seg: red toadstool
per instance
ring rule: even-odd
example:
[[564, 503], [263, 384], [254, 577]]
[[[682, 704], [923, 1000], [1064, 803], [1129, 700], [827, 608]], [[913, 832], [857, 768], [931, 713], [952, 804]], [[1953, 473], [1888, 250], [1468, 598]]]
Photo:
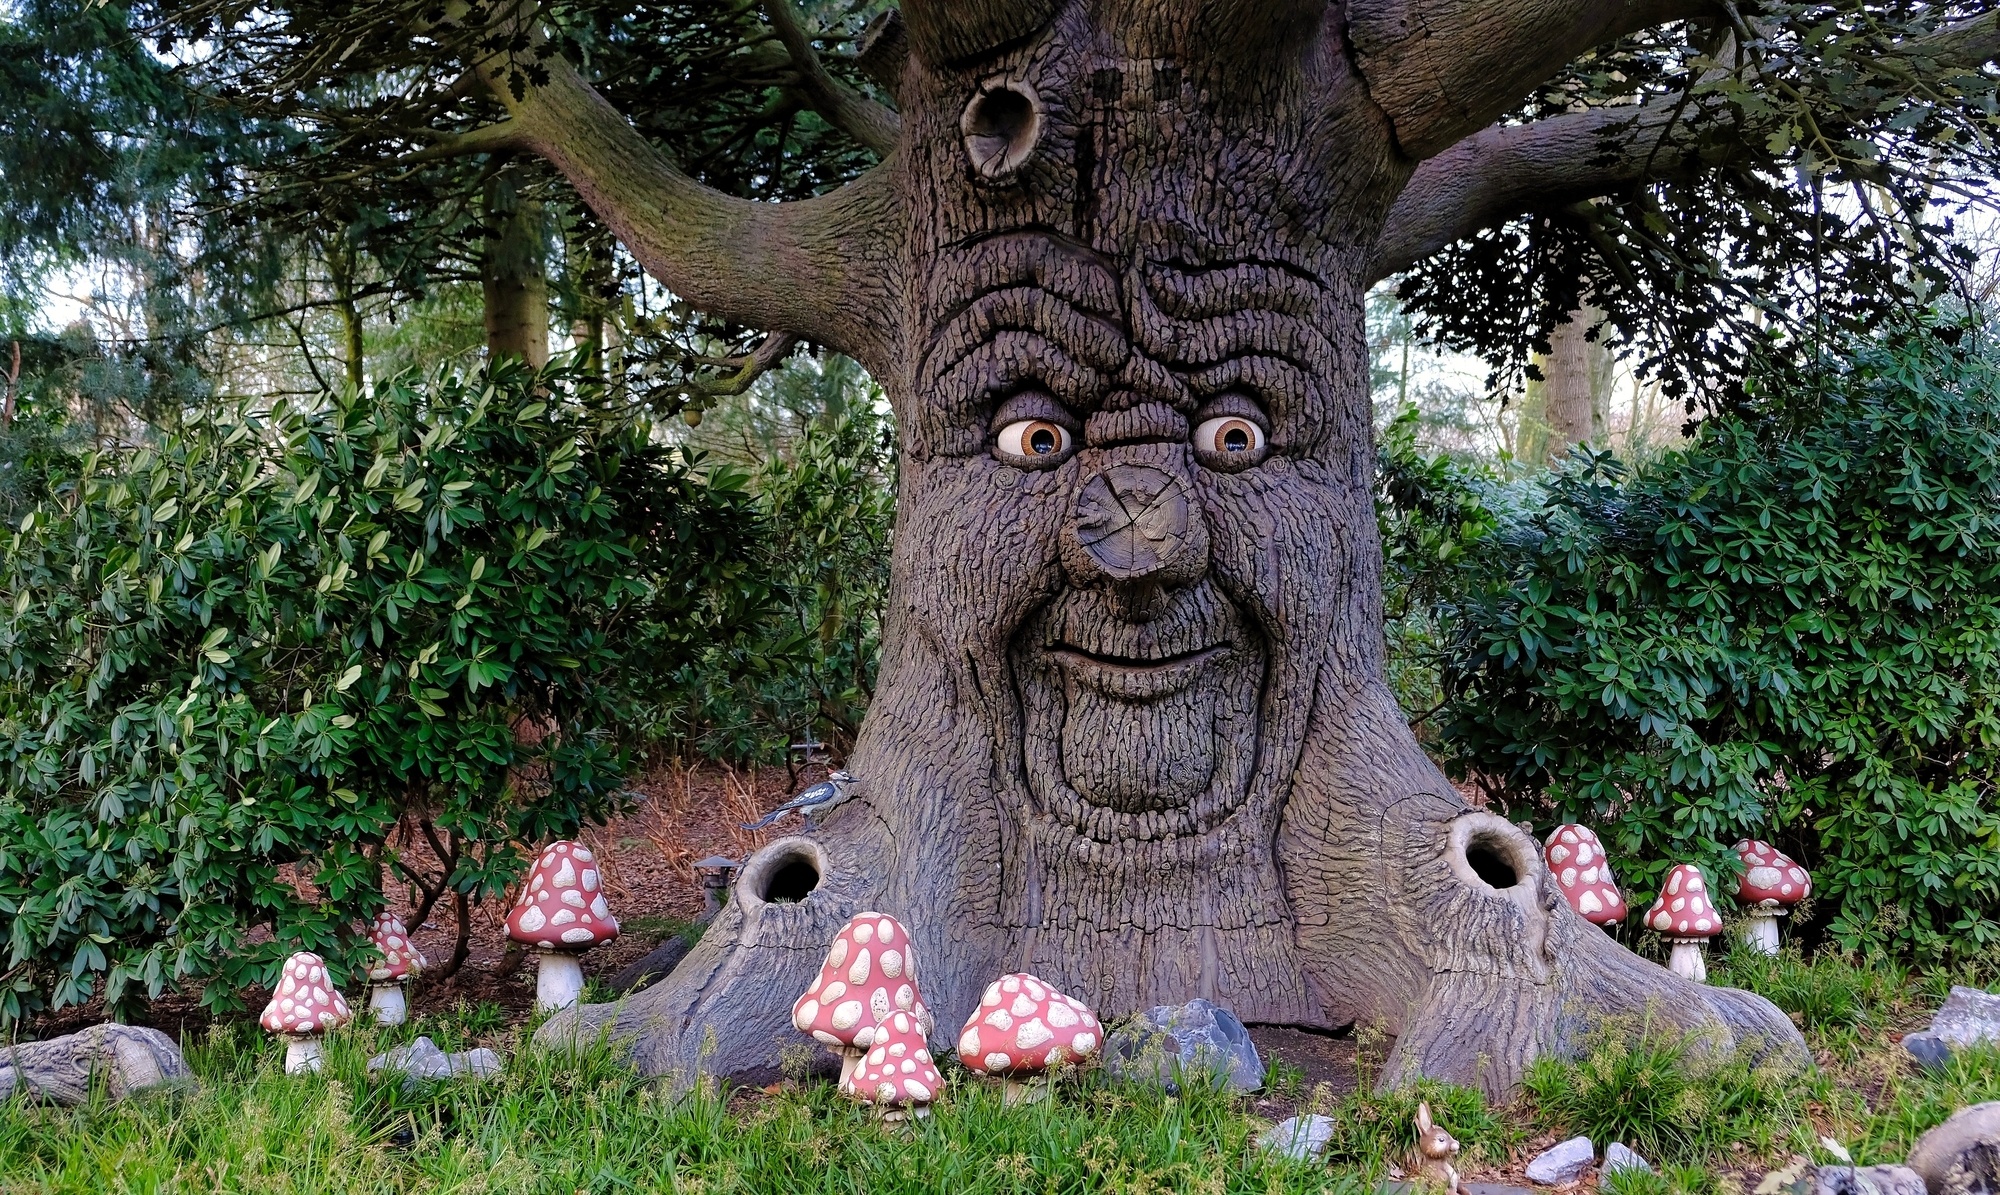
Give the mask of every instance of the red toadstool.
[[958, 1044], [959, 1060], [970, 1070], [1003, 1078], [1003, 1104], [1013, 1104], [1046, 1096], [1049, 1085], [1031, 1081], [1058, 1066], [1084, 1063], [1098, 1055], [1105, 1037], [1099, 1020], [1085, 1004], [1062, 993], [1030, 974], [1011, 974], [989, 985], [963, 1029]]
[[795, 1027], [829, 1047], [842, 1058], [841, 1082], [845, 1083], [873, 1041], [877, 1025], [899, 1010], [910, 1015], [926, 1035], [934, 1027], [917, 985], [916, 965], [907, 930], [894, 917], [866, 910], [853, 916], [836, 935], [818, 975], [794, 1005], [792, 1019]]
[[1810, 894], [1811, 882], [1808, 873], [1794, 861], [1765, 841], [1745, 839], [1736, 844], [1735, 849], [1745, 869], [1737, 891], [1737, 900], [1749, 908], [1749, 919], [1741, 932], [1745, 943], [1765, 954], [1779, 954], [1780, 943], [1777, 919]]
[[320, 1035], [351, 1020], [350, 1008], [334, 985], [323, 959], [313, 952], [298, 952], [286, 959], [276, 991], [259, 1018], [265, 1031], [288, 1038], [285, 1068], [287, 1074], [319, 1070], [321, 1065]]
[[1545, 859], [1558, 887], [1572, 908], [1592, 923], [1605, 927], [1615, 926], [1624, 920], [1628, 912], [1626, 903], [1615, 883], [1603, 845], [1593, 831], [1582, 825], [1566, 824], [1557, 827], [1546, 842]]
[[1721, 929], [1721, 919], [1707, 896], [1705, 879], [1696, 864], [1682, 863], [1670, 870], [1658, 898], [1645, 915], [1644, 924], [1666, 937], [1673, 946], [1669, 966], [1677, 974], [1698, 982], [1706, 982], [1706, 972], [1702, 944]]
[[876, 1106], [885, 1121], [901, 1120], [906, 1114], [918, 1117], [928, 1116], [928, 1108], [943, 1084], [927, 1045], [926, 1033], [913, 1014], [897, 1009], [874, 1028], [872, 1045], [842, 1085], [842, 1090], [857, 1100]]
[[407, 1004], [404, 983], [428, 964], [410, 938], [404, 923], [392, 912], [385, 909], [376, 918], [367, 937], [382, 957], [369, 971], [370, 989], [369, 1007], [377, 1024], [387, 1026], [402, 1024], [407, 1018]]
[[578, 955], [595, 945], [617, 938], [619, 929], [601, 890], [601, 879], [593, 853], [581, 843], [560, 840], [542, 850], [506, 922], [509, 939], [538, 949], [537, 1011], [551, 1011], [572, 1007], [579, 1001], [584, 983]]

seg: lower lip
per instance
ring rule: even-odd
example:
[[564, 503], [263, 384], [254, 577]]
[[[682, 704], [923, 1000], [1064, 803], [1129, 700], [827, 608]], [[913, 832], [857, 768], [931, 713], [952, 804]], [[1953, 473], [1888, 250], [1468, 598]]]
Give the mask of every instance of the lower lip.
[[1208, 666], [1230, 654], [1231, 645], [1225, 643], [1157, 662], [1108, 661], [1067, 647], [1050, 648], [1048, 653], [1066, 673], [1109, 696], [1129, 699], [1157, 697], [1182, 688]]

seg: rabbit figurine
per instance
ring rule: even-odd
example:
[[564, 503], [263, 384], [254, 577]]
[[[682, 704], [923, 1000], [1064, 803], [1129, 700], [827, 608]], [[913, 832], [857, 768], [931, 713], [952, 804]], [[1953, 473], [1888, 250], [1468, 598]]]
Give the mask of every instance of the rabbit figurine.
[[1443, 1128], [1434, 1123], [1428, 1102], [1421, 1102], [1416, 1114], [1417, 1144], [1407, 1159], [1404, 1169], [1419, 1186], [1450, 1195], [1456, 1195], [1461, 1190], [1458, 1173], [1454, 1164], [1461, 1148], [1459, 1142]]

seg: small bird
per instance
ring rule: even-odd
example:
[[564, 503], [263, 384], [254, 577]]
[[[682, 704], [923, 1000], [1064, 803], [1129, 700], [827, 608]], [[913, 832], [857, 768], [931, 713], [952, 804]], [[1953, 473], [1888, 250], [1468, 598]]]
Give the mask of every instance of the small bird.
[[856, 792], [854, 778], [845, 770], [836, 770], [829, 773], [827, 779], [806, 788], [757, 821], [741, 825], [744, 830], [759, 830], [767, 828], [788, 813], [799, 812], [804, 820], [806, 833], [814, 829], [814, 820], [851, 798]]

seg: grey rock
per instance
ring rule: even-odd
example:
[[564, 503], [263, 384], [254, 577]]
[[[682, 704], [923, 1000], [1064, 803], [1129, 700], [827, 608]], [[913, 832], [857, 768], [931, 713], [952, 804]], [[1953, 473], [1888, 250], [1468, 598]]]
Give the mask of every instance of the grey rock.
[[1930, 1033], [1949, 1046], [1961, 1047], [1982, 1043], [2000, 1042], [2000, 996], [1969, 987], [1953, 986], [1946, 1002], [1934, 1016]]
[[20, 1043], [0, 1048], [0, 1100], [17, 1094], [32, 1095], [63, 1105], [78, 1105], [88, 1100], [93, 1078], [100, 1080], [109, 1098], [119, 1100], [145, 1091], [161, 1089], [194, 1089], [198, 1086], [177, 1044], [164, 1033], [150, 1028], [109, 1023], [92, 1026], [77, 1033], [40, 1042]]
[[492, 1049], [480, 1048], [462, 1052], [445, 1053], [427, 1036], [420, 1036], [414, 1042], [371, 1058], [366, 1065], [370, 1072], [386, 1071], [403, 1073], [405, 1089], [423, 1083], [462, 1077], [480, 1079], [499, 1074], [504, 1067], [500, 1058]]
[[1313, 1160], [1323, 1154], [1331, 1141], [1336, 1125], [1332, 1118], [1314, 1113], [1292, 1117], [1274, 1126], [1259, 1137], [1260, 1149], [1297, 1160]]
[[1924, 1071], [1934, 1072], [1942, 1070], [1949, 1064], [1952, 1054], [1951, 1045], [1933, 1032], [1926, 1031], [1906, 1035], [1902, 1041], [1903, 1048]]
[[666, 939], [643, 957], [616, 973], [608, 983], [614, 991], [628, 994], [641, 990], [667, 977], [690, 949], [686, 941], [676, 934]]
[[1536, 1184], [1548, 1186], [1562, 1185], [1578, 1181], [1590, 1170], [1595, 1160], [1594, 1144], [1588, 1136], [1580, 1136], [1559, 1143], [1530, 1161], [1525, 1171], [1527, 1177]]
[[1231, 1091], [1250, 1092], [1261, 1088], [1264, 1068], [1247, 1030], [1233, 1012], [1200, 998], [1183, 1005], [1153, 1007], [1111, 1033], [1105, 1044], [1105, 1070], [1114, 1077], [1131, 1080], [1157, 1082], [1170, 1092], [1176, 1092], [1175, 1072], [1187, 1075], [1206, 1070]]
[[1607, 1147], [1601, 1169], [1602, 1175], [1609, 1175], [1618, 1171], [1629, 1169], [1651, 1172], [1652, 1168], [1646, 1159], [1620, 1142], [1615, 1142]]
[[1963, 1108], [1919, 1138], [1907, 1159], [1907, 1165], [1921, 1177], [1930, 1195], [1989, 1195], [2000, 1190], [2000, 1102], [1987, 1102]]
[[1820, 1167], [1814, 1174], [1813, 1195], [1926, 1195], [1925, 1182], [1915, 1171], [1905, 1166], [1883, 1165], [1859, 1167], [1836, 1165]]

